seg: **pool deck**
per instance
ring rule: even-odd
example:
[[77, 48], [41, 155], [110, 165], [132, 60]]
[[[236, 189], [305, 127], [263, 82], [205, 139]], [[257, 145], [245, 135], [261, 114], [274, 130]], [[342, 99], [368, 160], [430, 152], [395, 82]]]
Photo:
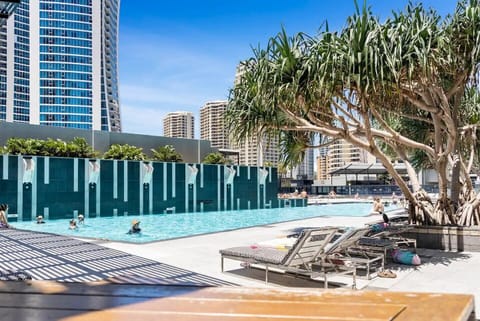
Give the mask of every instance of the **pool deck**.
[[[42, 279], [64, 281], [68, 282], [76, 277], [82, 282], [82, 278], [88, 277], [121, 283], [156, 284], [161, 287], [167, 285], [191, 285], [203, 283], [203, 286], [229, 284], [239, 285], [246, 289], [294, 291], [307, 288], [316, 291], [323, 289], [323, 283], [271, 274], [267, 285], [264, 281], [264, 273], [257, 269], [241, 267], [238, 261], [225, 260], [225, 274], [220, 271], [220, 249], [236, 246], [250, 245], [282, 237], [301, 228], [328, 226], [343, 226], [362, 227], [367, 223], [380, 219], [379, 215], [366, 217], [321, 217], [236, 230], [144, 244], [138, 244], [86, 239], [77, 240], [31, 232], [21, 236], [22, 231], [16, 230], [2, 232], [5, 244], [3, 258], [4, 264], [19, 260], [15, 257], [26, 251], [19, 247], [17, 255], [9, 246], [32, 246], [28, 252], [36, 251], [37, 258], [21, 261], [25, 264], [34, 264], [38, 262], [40, 269], [42, 264], [51, 265], [51, 259], [57, 260], [53, 263], [61, 266], [68, 276], [46, 277]], [[480, 312], [480, 278], [477, 277], [480, 264], [480, 253], [464, 252], [460, 253], [418, 249], [423, 263], [419, 267], [391, 264], [387, 266], [397, 274], [395, 279], [375, 278], [371, 280], [357, 279], [357, 292], [367, 294], [372, 292], [386, 291], [394, 293], [404, 292], [407, 297], [411, 292], [454, 294], [472, 294], [475, 299], [475, 310]], [[339, 277], [329, 280], [333, 287], [343, 287], [344, 292], [351, 288], [351, 277]], [[71, 251], [64, 253], [58, 250], [76, 247], [84, 254], [72, 256]], [[81, 265], [84, 274], [72, 270], [72, 264], [77, 268]], [[147, 268], [152, 278], [141, 278]], [[126, 271], [130, 273], [129, 279], [125, 281], [122, 277]], [[117, 262], [130, 262], [124, 268]], [[40, 279], [45, 270], [34, 277]], [[103, 253], [92, 258], [91, 253]], [[15, 316], [12, 320], [17, 320], [16, 310], [12, 310]], [[66, 242], [63, 246], [57, 242]], [[6, 292], [13, 293], [8, 288]]]
[[[280, 223], [238, 230], [152, 243], [142, 245], [113, 242], [100, 242], [101, 245], [195, 272], [243, 286], [259, 288], [277, 288], [282, 287], [305, 288], [323, 288], [323, 283], [282, 277], [270, 277], [267, 286], [264, 281], [264, 273], [255, 269], [241, 268], [238, 261], [225, 260], [225, 273], [221, 273], [219, 249], [245, 245], [250, 245], [284, 236], [293, 230], [303, 227], [336, 226], [345, 226], [362, 227], [365, 223], [380, 219], [369, 215], [368, 217], [321, 217], [292, 222]], [[357, 280], [357, 288], [364, 290], [378, 290], [383, 291], [456, 293], [471, 294], [475, 296], [476, 311], [480, 311], [480, 278], [478, 278], [478, 268], [480, 264], [480, 253], [460, 252], [447, 252], [434, 250], [418, 249], [423, 263], [417, 267], [393, 264], [389, 264], [388, 268], [392, 269], [397, 275], [395, 279], [377, 278], [368, 281], [363, 279]], [[351, 277], [338, 277], [338, 282], [344, 282], [346, 288], [351, 287]]]

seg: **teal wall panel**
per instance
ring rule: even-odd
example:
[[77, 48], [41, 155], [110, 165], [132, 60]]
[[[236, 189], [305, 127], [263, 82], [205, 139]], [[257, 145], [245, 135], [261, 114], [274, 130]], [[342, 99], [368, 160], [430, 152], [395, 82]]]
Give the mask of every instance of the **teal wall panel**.
[[79, 163], [76, 175], [74, 172], [74, 159], [58, 158], [49, 158], [46, 162], [46, 158], [36, 157], [36, 178], [32, 185], [32, 192], [36, 187], [36, 200], [33, 205], [36, 208], [34, 214], [50, 218], [69, 218], [74, 217], [74, 213], [85, 213], [84, 189], [79, 187], [75, 189], [74, 182], [74, 178], [76, 178], [78, 186], [83, 186], [84, 182], [83, 159], [78, 160]]
[[217, 167], [220, 165], [207, 165], [205, 164], [202, 166], [199, 165], [199, 172], [196, 179], [197, 201], [197, 212], [206, 211], [217, 211], [217, 191], [218, 187], [215, 183], [217, 179]]
[[9, 205], [9, 211], [12, 213], [17, 213], [17, 200], [18, 196], [17, 187], [17, 179], [18, 175], [17, 170], [17, 157], [13, 156], [3, 155], [0, 159], [0, 203], [5, 203]]
[[[115, 160], [98, 160], [46, 157], [32, 157], [35, 167], [30, 184], [23, 181], [29, 174], [25, 168], [26, 164], [22, 156], [0, 156], [0, 203], [9, 203], [9, 214], [18, 214], [18, 220], [31, 220], [37, 215], [42, 215], [48, 219], [71, 218], [81, 213], [89, 217], [103, 216], [151, 214], [174, 212], [178, 213], [189, 212], [250, 209], [284, 206], [277, 198], [277, 172], [275, 168], [267, 168], [268, 174], [264, 183], [260, 179], [258, 167], [152, 162], [146, 162]], [[292, 206], [306, 206], [296, 203]]]
[[140, 211], [140, 195], [139, 191], [140, 181], [140, 177], [139, 175], [140, 171], [139, 162], [127, 162], [128, 180], [128, 184], [127, 188], [128, 194], [128, 200], [125, 205], [126, 205], [126, 211], [128, 215], [138, 215]]

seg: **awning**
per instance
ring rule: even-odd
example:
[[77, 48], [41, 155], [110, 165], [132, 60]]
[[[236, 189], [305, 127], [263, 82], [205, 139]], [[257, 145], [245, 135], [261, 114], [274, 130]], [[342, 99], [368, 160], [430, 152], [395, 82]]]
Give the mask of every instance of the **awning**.
[[[331, 175], [343, 175], [370, 174], [376, 175], [379, 174], [387, 174], [388, 172], [382, 164], [376, 163], [369, 164], [367, 163], [350, 163], [334, 170], [329, 173]], [[407, 173], [405, 165], [402, 163], [395, 163], [394, 168], [401, 174], [405, 174]]]

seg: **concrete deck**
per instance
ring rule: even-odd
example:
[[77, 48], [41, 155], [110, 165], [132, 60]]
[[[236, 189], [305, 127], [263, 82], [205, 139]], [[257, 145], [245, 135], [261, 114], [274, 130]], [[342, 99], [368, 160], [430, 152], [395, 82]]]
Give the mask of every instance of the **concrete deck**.
[[[220, 259], [219, 250], [225, 248], [244, 245], [250, 245], [284, 236], [299, 228], [306, 227], [331, 226], [350, 226], [359, 227], [380, 217], [322, 217], [298, 221], [274, 224], [238, 230], [172, 240], [139, 245], [116, 242], [96, 241], [97, 244], [129, 253], [240, 285], [259, 288], [298, 287], [307, 287], [322, 288], [323, 284], [318, 282], [270, 276], [268, 285], [264, 284], [264, 272], [254, 269], [246, 269], [241, 267], [238, 261], [225, 261], [225, 273], [220, 272]], [[391, 264], [387, 266], [397, 274], [397, 278], [392, 279], [380, 278], [375, 278], [369, 281], [360, 279], [357, 283], [358, 289], [415, 292], [461, 293], [475, 295], [476, 311], [480, 311], [480, 278], [477, 277], [480, 264], [480, 253], [456, 252], [449, 252], [418, 249], [423, 263], [419, 267]], [[340, 278], [336, 281], [344, 283], [344, 287], [350, 287], [351, 277]]]

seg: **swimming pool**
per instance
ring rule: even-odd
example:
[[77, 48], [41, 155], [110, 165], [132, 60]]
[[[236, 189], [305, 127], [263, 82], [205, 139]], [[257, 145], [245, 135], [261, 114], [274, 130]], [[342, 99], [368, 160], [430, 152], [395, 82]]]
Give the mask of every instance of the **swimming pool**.
[[[370, 213], [372, 207], [371, 203], [345, 203], [291, 208], [213, 212], [170, 214], [161, 214], [137, 216], [126, 216], [91, 218], [87, 218], [84, 225], [79, 225], [78, 230], [69, 230], [69, 219], [47, 221], [46, 224], [38, 224], [34, 221], [11, 223], [15, 228], [52, 233], [76, 237], [95, 238], [137, 243], [143, 243], [202, 234], [236, 229], [321, 216], [364, 216]], [[141, 221], [142, 234], [127, 234], [133, 219]]]

